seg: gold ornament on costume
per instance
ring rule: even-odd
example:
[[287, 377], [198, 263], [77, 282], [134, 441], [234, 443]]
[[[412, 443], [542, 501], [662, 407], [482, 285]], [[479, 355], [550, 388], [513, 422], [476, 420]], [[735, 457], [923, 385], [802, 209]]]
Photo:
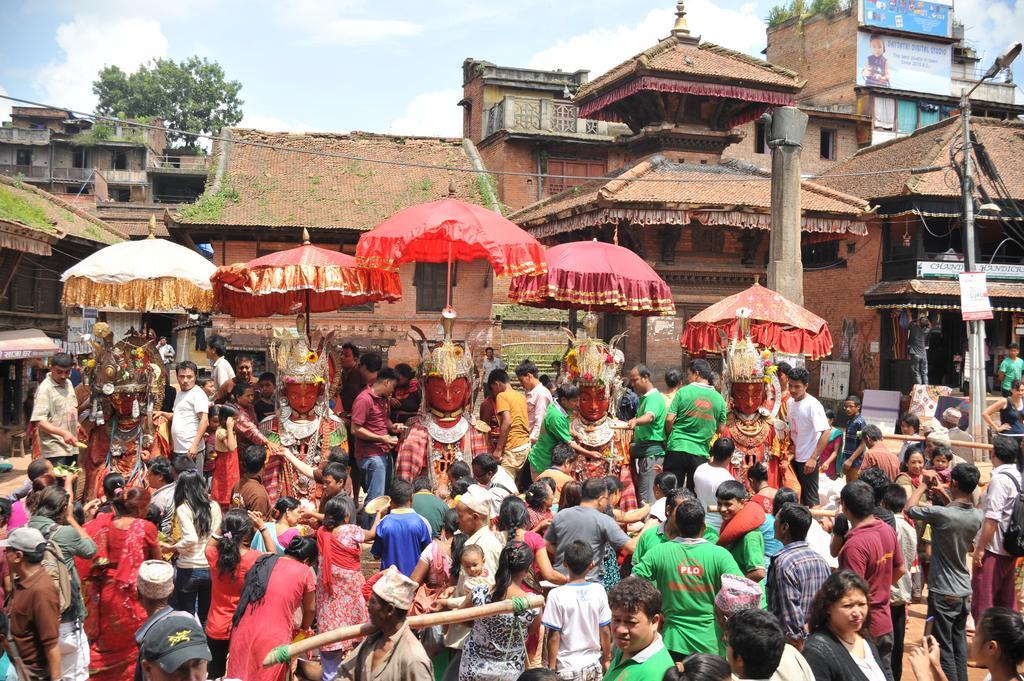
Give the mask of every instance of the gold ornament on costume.
[[[469, 354], [462, 345], [456, 343], [452, 338], [452, 332], [456, 314], [455, 310], [448, 306], [442, 312], [442, 326], [444, 334], [442, 342], [431, 350], [429, 354], [422, 361], [421, 369], [424, 379], [431, 376], [440, 376], [446, 384], [450, 384], [458, 377], [471, 377], [475, 368]], [[421, 348], [421, 353], [425, 351], [425, 343]]]
[[581, 386], [596, 386], [603, 387], [607, 396], [621, 390], [621, 371], [624, 360], [623, 352], [615, 347], [625, 333], [616, 336], [609, 343], [605, 343], [596, 337], [597, 316], [592, 313], [587, 313], [582, 320], [583, 330], [574, 336], [570, 332], [566, 331], [573, 346], [563, 357], [562, 370], [569, 380]]
[[298, 333], [290, 329], [276, 327], [270, 345], [270, 354], [273, 358], [284, 383], [324, 383], [327, 379], [329, 369], [328, 365], [329, 353], [324, 351], [330, 338], [322, 337], [315, 349], [310, 348], [303, 326], [300, 320]]
[[116, 393], [128, 393], [145, 394], [147, 402], [158, 405], [162, 403], [165, 390], [165, 368], [154, 341], [131, 329], [123, 339], [114, 344], [112, 334], [106, 324], [100, 322], [94, 326], [92, 343], [94, 350], [94, 357], [84, 363], [83, 367], [94, 395], [110, 396]]

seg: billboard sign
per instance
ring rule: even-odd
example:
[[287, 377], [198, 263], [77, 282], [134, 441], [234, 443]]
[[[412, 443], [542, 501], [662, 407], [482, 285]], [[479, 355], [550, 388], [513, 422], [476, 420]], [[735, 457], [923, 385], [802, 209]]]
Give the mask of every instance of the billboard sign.
[[921, 0], [863, 0], [862, 19], [864, 25], [940, 37], [951, 37], [953, 11], [952, 2]]
[[860, 32], [858, 36], [857, 63], [857, 85], [879, 87], [949, 96], [951, 90], [951, 65], [952, 59], [951, 46], [931, 43], [913, 39]]

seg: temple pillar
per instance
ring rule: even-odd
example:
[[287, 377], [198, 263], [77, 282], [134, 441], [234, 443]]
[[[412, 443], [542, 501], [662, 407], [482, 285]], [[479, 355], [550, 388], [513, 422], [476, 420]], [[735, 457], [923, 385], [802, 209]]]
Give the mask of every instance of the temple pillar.
[[771, 196], [771, 230], [767, 278], [769, 287], [795, 303], [803, 306], [803, 270], [801, 256], [801, 214], [800, 193], [801, 189], [800, 152], [808, 117], [794, 107], [776, 107], [771, 115], [767, 115], [768, 146], [772, 149]]

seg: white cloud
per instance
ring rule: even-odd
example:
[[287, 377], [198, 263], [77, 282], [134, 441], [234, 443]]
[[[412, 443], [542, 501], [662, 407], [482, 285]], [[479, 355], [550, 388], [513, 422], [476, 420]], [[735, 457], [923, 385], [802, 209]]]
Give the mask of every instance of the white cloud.
[[246, 113], [238, 127], [257, 129], [270, 132], [306, 132], [315, 131], [315, 128], [304, 122], [293, 120], [287, 120], [272, 116], [267, 116]]
[[[1002, 0], [958, 0], [955, 12], [956, 18], [965, 23], [965, 39], [975, 47], [982, 58], [979, 68], [986, 69], [1002, 53], [1011, 42], [1022, 39], [1021, 28], [1024, 24], [1024, 2], [1017, 0], [1010, 2]], [[1017, 73], [1024, 73], [1024, 58], [1019, 57], [1015, 64]]]
[[[675, 22], [674, 8], [651, 10], [638, 24], [599, 28], [558, 41], [555, 45], [534, 55], [528, 63], [528, 68], [573, 70], [588, 69], [593, 79], [630, 57], [646, 49], [668, 35]], [[715, 4], [712, 0], [690, 0], [686, 5], [687, 19], [691, 32], [701, 36], [704, 40], [759, 57], [766, 40], [765, 25], [757, 14], [757, 5], [751, 2], [744, 4], [737, 10]]]
[[83, 111], [92, 111], [97, 100], [92, 91], [92, 83], [105, 65], [117, 65], [128, 73], [136, 70], [139, 65], [155, 57], [163, 57], [167, 54], [168, 42], [161, 30], [159, 22], [139, 18], [101, 19], [94, 16], [78, 16], [72, 22], [60, 25], [56, 32], [56, 41], [63, 54], [62, 58], [38, 69], [34, 83], [47, 103]]
[[389, 124], [387, 133], [423, 136], [462, 137], [462, 109], [456, 105], [463, 95], [460, 89], [446, 89], [419, 94], [410, 101], [402, 115]]
[[423, 32], [423, 26], [414, 22], [400, 19], [368, 18], [357, 16], [359, 9], [354, 2], [327, 3], [316, 0], [295, 0], [289, 3], [283, 3], [277, 10], [277, 16], [282, 23], [300, 34], [302, 42], [315, 45], [336, 45], [343, 46], [372, 43], [391, 39], [415, 36]]

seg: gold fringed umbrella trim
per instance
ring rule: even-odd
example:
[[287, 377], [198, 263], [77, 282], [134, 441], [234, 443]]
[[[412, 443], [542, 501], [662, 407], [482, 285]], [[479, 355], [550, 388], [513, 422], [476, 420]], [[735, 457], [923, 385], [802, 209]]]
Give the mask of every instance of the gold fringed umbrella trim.
[[170, 311], [184, 308], [201, 312], [210, 312], [213, 308], [213, 291], [200, 288], [191, 282], [171, 277], [145, 280], [137, 279], [121, 284], [97, 283], [83, 277], [71, 277], [64, 284], [61, 302], [66, 306], [93, 307], [116, 307], [121, 309], [140, 312], [155, 311]]

